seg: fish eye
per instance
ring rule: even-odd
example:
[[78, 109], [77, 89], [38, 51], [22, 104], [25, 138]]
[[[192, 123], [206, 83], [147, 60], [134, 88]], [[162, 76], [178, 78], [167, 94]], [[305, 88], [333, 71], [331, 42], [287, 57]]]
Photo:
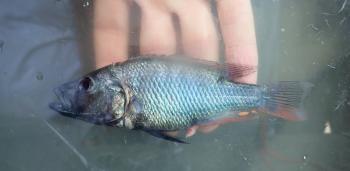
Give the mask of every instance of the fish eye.
[[93, 82], [91, 78], [90, 77], [86, 77], [82, 79], [79, 84], [80, 89], [82, 89], [86, 91], [89, 91], [93, 86]]

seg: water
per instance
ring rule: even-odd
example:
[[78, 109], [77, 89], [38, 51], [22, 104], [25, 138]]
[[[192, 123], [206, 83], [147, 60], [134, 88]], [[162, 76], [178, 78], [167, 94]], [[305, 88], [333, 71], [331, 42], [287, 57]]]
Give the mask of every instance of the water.
[[[257, 30], [260, 57], [259, 82], [264, 83], [280, 80], [306, 80], [313, 82], [315, 86], [305, 107], [309, 117], [307, 121], [298, 123], [288, 122], [273, 118], [265, 117], [259, 120], [224, 125], [211, 134], [198, 134], [190, 139], [191, 145], [176, 144], [154, 138], [142, 132], [96, 126], [59, 115], [48, 108], [48, 104], [53, 98], [52, 88], [64, 82], [78, 77], [92, 68], [89, 30], [89, 21], [81, 19], [83, 15], [89, 14], [93, 5], [92, 1], [73, 3], [67, 0], [48, 1], [38, 0], [29, 2], [2, 0], [0, 4], [0, 122], [0, 170], [155, 170], [350, 170], [350, 128], [348, 123], [350, 107], [349, 90], [350, 85], [349, 58], [350, 3], [342, 0], [316, 0], [304, 1], [290, 0], [253, 1]], [[131, 41], [130, 46], [137, 48], [136, 41]]]

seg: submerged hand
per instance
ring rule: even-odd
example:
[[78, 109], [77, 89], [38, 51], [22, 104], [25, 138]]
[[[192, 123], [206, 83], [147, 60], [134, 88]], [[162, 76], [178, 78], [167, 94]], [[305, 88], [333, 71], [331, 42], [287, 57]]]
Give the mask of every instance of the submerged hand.
[[[219, 59], [219, 32], [221, 32], [225, 46], [226, 62], [242, 65], [258, 66], [258, 59], [253, 16], [250, 1], [248, 0], [217, 0], [216, 3], [218, 14], [219, 23], [221, 30], [218, 30], [215, 22], [215, 18], [212, 13], [210, 1], [206, 0], [135, 0], [136, 4], [141, 8], [141, 26], [139, 36], [139, 50], [141, 55], [146, 54], [172, 54], [177, 52], [177, 49], [181, 49], [186, 55], [207, 60], [216, 61]], [[128, 0], [96, 0], [94, 4], [94, 33], [95, 57], [96, 67], [99, 68], [114, 62], [118, 62], [126, 60], [128, 56], [129, 34], [129, 15], [132, 11], [131, 7], [132, 1]], [[188, 129], [187, 136], [193, 136], [197, 130], [203, 132], [210, 132], [219, 126], [220, 123], [210, 125], [194, 126]], [[241, 78], [237, 81], [248, 83], [256, 83], [257, 75], [256, 72]]]

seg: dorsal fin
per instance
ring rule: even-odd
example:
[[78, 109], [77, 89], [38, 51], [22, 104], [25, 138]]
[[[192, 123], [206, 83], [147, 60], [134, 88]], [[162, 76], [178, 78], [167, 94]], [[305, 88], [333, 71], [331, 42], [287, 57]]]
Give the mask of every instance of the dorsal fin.
[[200, 59], [189, 57], [188, 56], [175, 54], [176, 55], [158, 55], [148, 54], [150, 55], [146, 55], [134, 57], [132, 59], [136, 60], [141, 59], [155, 59], [171, 61], [176, 62], [181, 62], [196, 66], [200, 66], [211, 69], [219, 71], [222, 73], [223, 78], [234, 82], [238, 82], [237, 80], [245, 76], [247, 76], [253, 73], [257, 72], [257, 70], [256, 66], [243, 65], [228, 63], [224, 63], [222, 64], [216, 61], [211, 61]]
[[222, 64], [223, 72], [224, 77], [234, 82], [240, 82], [236, 80], [246, 76], [247, 76], [256, 72], [256, 67], [252, 66], [247, 66], [234, 64], [226, 63], [224, 64]]

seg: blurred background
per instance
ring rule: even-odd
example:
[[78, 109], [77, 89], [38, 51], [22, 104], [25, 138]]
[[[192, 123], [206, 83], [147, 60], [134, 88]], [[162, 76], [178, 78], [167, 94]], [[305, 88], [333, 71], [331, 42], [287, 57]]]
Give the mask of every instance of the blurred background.
[[[198, 134], [189, 139], [190, 145], [177, 144], [158, 139], [141, 132], [98, 126], [62, 116], [48, 108], [48, 103], [55, 98], [52, 92], [53, 87], [79, 77], [93, 69], [92, 59], [93, 55], [91, 40], [91, 13], [94, 1], [44, 0], [23, 1], [19, 0], [0, 0], [0, 7], [0, 170], [91, 170], [95, 171], [112, 170], [257, 170], [278, 170], [318, 170], [350, 170], [350, 80], [350, 3], [346, 0], [280, 0], [252, 1], [256, 25], [259, 53], [259, 83], [268, 83], [280, 80], [298, 80], [311, 82], [315, 85], [305, 104], [305, 109], [309, 116], [306, 122], [290, 122], [264, 116], [257, 120], [227, 124], [209, 134]], [[131, 55], [137, 55], [137, 40], [130, 40]], [[132, 14], [135, 22], [130, 29], [138, 29], [139, 13]]]

